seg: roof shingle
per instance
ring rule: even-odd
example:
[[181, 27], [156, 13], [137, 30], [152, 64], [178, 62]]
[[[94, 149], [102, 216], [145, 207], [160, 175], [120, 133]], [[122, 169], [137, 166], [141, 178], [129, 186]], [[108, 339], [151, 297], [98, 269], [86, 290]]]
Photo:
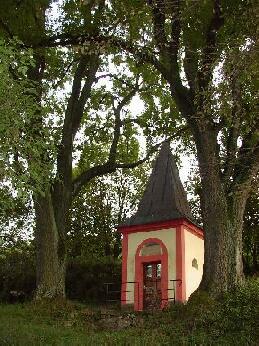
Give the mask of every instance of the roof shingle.
[[141, 200], [139, 204], [137, 212], [131, 217], [124, 222], [121, 226], [127, 226], [144, 224], [175, 219], [184, 218], [188, 219], [193, 223], [195, 223], [188, 204], [187, 197], [180, 179], [178, 170], [174, 159], [170, 149], [170, 143], [166, 140], [162, 145], [161, 149], [154, 163], [152, 172]]

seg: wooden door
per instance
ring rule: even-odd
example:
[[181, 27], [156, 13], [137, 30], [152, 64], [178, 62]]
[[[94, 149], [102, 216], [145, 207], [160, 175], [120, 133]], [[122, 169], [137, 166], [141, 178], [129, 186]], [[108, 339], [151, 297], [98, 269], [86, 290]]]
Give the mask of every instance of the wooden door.
[[144, 309], [148, 310], [159, 309], [161, 306], [161, 262], [156, 262], [158, 263], [148, 263], [144, 264], [143, 272], [144, 278], [143, 277], [144, 289]]

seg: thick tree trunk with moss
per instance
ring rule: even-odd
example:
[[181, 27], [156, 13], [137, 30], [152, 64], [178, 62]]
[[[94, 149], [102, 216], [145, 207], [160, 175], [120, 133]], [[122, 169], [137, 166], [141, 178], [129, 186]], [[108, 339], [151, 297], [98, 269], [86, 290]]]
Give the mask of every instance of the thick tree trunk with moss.
[[204, 189], [203, 204], [203, 214], [205, 237], [205, 260], [203, 277], [200, 288], [215, 293], [220, 293], [232, 289], [242, 282], [243, 276], [242, 251], [242, 220], [243, 212], [241, 208], [235, 208], [235, 210], [229, 211], [230, 207], [226, 200], [226, 196], [220, 192], [221, 186], [215, 185], [213, 189]]
[[[37, 195], [34, 199], [36, 222], [35, 238], [36, 248], [37, 286], [35, 298], [37, 299], [48, 298], [65, 297], [65, 281], [66, 259], [65, 232], [64, 225], [58, 224], [54, 205], [51, 194], [46, 191], [45, 197]], [[64, 221], [66, 218], [64, 214]]]
[[242, 234], [243, 216], [249, 189], [245, 187], [250, 185], [242, 186], [242, 189], [234, 189], [228, 193], [228, 185], [224, 180], [220, 167], [219, 159], [217, 155], [217, 140], [214, 132], [207, 129], [204, 133], [199, 132], [199, 140], [197, 139], [198, 147], [197, 145], [202, 187], [202, 194], [201, 198], [205, 237], [205, 256], [203, 276], [200, 288], [214, 294], [219, 294], [223, 292], [234, 288], [242, 282], [243, 276], [242, 249]]

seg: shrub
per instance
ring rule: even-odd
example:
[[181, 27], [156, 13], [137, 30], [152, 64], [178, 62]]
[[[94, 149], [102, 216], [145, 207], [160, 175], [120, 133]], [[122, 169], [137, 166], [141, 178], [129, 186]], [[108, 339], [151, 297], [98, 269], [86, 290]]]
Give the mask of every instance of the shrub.
[[[110, 257], [103, 257], [98, 260], [94, 259], [86, 259], [79, 257], [69, 260], [67, 271], [66, 282], [67, 297], [71, 299], [76, 299], [81, 301], [104, 302], [106, 298], [106, 292], [105, 283], [115, 283], [112, 290], [120, 290], [121, 272], [121, 262]], [[119, 299], [121, 295], [117, 294], [110, 296], [115, 299]]]
[[35, 263], [35, 255], [33, 246], [29, 243], [23, 242], [13, 247], [2, 249], [0, 256], [0, 300], [3, 301], [12, 303], [17, 302], [23, 302], [24, 300], [31, 299], [33, 295], [35, 288], [36, 284]]
[[[106, 294], [104, 282], [116, 282], [119, 284], [112, 289], [120, 290], [120, 280], [121, 266], [120, 262], [108, 257], [87, 259], [83, 257], [77, 257], [68, 259], [66, 282], [67, 298], [82, 301], [87, 301], [104, 302], [106, 298]], [[0, 256], [0, 301], [10, 303], [23, 302], [32, 299], [35, 291], [36, 285], [35, 256], [34, 248], [31, 243], [22, 242], [13, 247], [2, 249]], [[121, 295], [117, 294], [111, 297], [117, 299]]]

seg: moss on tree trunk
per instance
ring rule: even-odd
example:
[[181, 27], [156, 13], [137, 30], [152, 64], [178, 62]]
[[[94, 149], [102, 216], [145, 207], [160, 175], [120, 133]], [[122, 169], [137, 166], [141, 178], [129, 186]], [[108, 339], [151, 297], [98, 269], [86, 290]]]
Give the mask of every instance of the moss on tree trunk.
[[37, 287], [35, 297], [37, 299], [48, 298], [65, 297], [65, 281], [66, 259], [66, 250], [63, 238], [58, 230], [58, 226], [56, 222], [52, 199], [50, 193], [47, 193], [44, 197], [40, 196], [35, 197], [34, 199], [36, 218], [36, 227], [35, 236], [36, 250], [37, 272]]

